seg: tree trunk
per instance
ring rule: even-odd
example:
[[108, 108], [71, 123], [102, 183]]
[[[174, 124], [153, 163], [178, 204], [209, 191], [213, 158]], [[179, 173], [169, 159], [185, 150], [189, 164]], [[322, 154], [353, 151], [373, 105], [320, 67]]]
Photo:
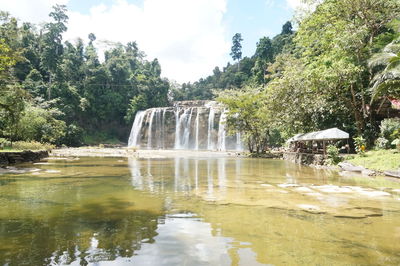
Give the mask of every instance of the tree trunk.
[[357, 134], [360, 136], [361, 136], [364, 130], [365, 126], [365, 121], [363, 116], [360, 111], [358, 107], [359, 107], [357, 103], [356, 94], [354, 90], [353, 84], [351, 84], [350, 88], [352, 96], [352, 101], [353, 113], [355, 118], [357, 130]]
[[53, 73], [49, 72], [49, 80], [48, 95], [48, 100], [51, 100], [51, 93], [52, 79], [52, 74]]
[[251, 140], [249, 138], [248, 142], [248, 146], [250, 154], [251, 153], [253, 153], [253, 149], [251, 144]]

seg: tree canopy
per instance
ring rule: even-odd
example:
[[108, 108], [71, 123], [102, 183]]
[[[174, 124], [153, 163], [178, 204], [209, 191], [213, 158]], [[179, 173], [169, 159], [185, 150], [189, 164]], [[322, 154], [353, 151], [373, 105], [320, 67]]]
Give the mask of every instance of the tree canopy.
[[157, 59], [147, 60], [135, 41], [126, 44], [114, 43], [105, 51], [103, 63], [95, 47], [96, 36], [92, 33], [88, 36], [87, 46], [81, 38], [73, 42], [63, 41], [62, 37], [67, 28], [68, 19], [66, 7], [62, 5], [55, 5], [50, 15], [51, 21], [41, 26], [25, 23], [21, 24], [6, 12], [0, 12], [0, 30], [1, 34], [0, 45], [0, 136], [17, 140], [33, 140], [58, 144], [75, 145], [109, 139], [120, 140], [126, 139], [136, 111], [143, 108], [168, 105], [169, 82], [161, 77], [161, 67]]

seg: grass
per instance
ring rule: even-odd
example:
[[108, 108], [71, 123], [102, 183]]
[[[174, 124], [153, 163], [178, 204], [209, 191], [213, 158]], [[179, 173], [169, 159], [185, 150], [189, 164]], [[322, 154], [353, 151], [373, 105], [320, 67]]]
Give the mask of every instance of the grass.
[[22, 150], [16, 149], [10, 149], [12, 148], [8, 149], [8, 148], [1, 150], [0, 148], [0, 153], [15, 152], [22, 152]]
[[400, 169], [400, 151], [392, 149], [393, 150], [375, 150], [366, 152], [364, 156], [357, 155], [351, 159], [347, 159], [347, 161], [355, 165], [359, 165], [369, 169], [378, 171], [395, 170]]
[[34, 150], [32, 151], [39, 150], [47, 150], [47, 151], [51, 150], [55, 148], [55, 145], [54, 145], [47, 143], [42, 143], [34, 141], [17, 141], [12, 143], [10, 142], [6, 143], [0, 151], [1, 152], [19, 152], [25, 150]]

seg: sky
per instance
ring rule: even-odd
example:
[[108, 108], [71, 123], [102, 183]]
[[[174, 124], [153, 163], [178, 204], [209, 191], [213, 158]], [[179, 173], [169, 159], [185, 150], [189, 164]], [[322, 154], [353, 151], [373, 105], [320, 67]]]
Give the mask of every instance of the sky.
[[292, 19], [295, 8], [299, 6], [301, 0], [0, 0], [0, 10], [7, 11], [20, 20], [40, 24], [50, 20], [48, 16], [55, 4], [65, 4], [68, 9], [68, 31], [63, 35], [64, 40], [74, 41], [79, 37], [86, 41], [89, 33], [94, 33], [97, 38], [95, 45], [101, 55], [107, 47], [106, 41], [126, 43], [130, 41], [137, 41], [140, 50], [144, 51], [148, 60], [158, 59], [162, 68], [162, 76], [180, 83], [194, 81], [211, 75], [215, 66], [223, 67], [233, 59], [229, 55], [232, 43], [232, 36], [236, 33], [242, 33], [243, 56], [253, 56], [256, 44], [261, 37], [267, 36], [271, 38], [281, 32], [282, 25], [287, 21]]

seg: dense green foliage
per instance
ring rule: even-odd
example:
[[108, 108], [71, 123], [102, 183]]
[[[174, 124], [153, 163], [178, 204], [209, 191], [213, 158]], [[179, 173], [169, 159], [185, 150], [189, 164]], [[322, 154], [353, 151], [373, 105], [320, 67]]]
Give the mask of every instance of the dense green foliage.
[[331, 165], [337, 165], [340, 161], [341, 163], [342, 158], [339, 154], [339, 150], [336, 146], [332, 145], [328, 145], [326, 150], [327, 154], [327, 163]]
[[[268, 82], [270, 78], [267, 72], [267, 66], [274, 61], [277, 56], [284, 51], [290, 51], [294, 34], [291, 23], [287, 22], [282, 28], [282, 32], [273, 38], [266, 37], [262, 37], [257, 44], [255, 54], [251, 57], [245, 57], [241, 59], [241, 54], [237, 54], [233, 59], [238, 61], [234, 64], [228, 63], [222, 70], [218, 67], [214, 67], [213, 74], [207, 77], [193, 83], [185, 83], [180, 86], [175, 86], [171, 91], [172, 97], [176, 100], [207, 100], [214, 99], [215, 95], [214, 91], [222, 91], [228, 89], [233, 89], [242, 88], [246, 86], [262, 86]], [[236, 52], [241, 47], [236, 47], [240, 42], [241, 34], [240, 38], [236, 37], [232, 47]]]
[[400, 2], [396, 0], [336, 0], [312, 1], [305, 2], [316, 3], [314, 8], [302, 14], [295, 32], [290, 22], [284, 23], [281, 33], [272, 38], [262, 37], [257, 44], [255, 55], [242, 58], [241, 45], [242, 35], [238, 33], [234, 35], [231, 54], [236, 63], [229, 63], [222, 69], [215, 67], [212, 75], [193, 83], [172, 84], [160, 78], [161, 68], [157, 59], [147, 61], [135, 42], [114, 44], [106, 51], [102, 63], [95, 48], [96, 36], [89, 34], [87, 46], [81, 39], [73, 43], [62, 41], [62, 35], [67, 29], [67, 18], [64, 6], [56, 6], [50, 16], [53, 21], [39, 27], [28, 23], [20, 24], [6, 13], [0, 13], [0, 136], [11, 140], [42, 141], [56, 144], [79, 145], [83, 139], [87, 142], [108, 138], [125, 139], [129, 131], [129, 127], [137, 111], [145, 108], [168, 105], [170, 100], [217, 99], [228, 107], [227, 126], [230, 133], [240, 132], [251, 151], [260, 152], [271, 146], [282, 144], [283, 140], [296, 133], [338, 127], [348, 132], [353, 136], [362, 136], [368, 148], [376, 139], [377, 146], [389, 148], [392, 142], [400, 138], [400, 129], [393, 129], [389, 135], [381, 130], [388, 122], [380, 122], [385, 118], [379, 111], [387, 99], [400, 98]]
[[116, 43], [109, 46], [104, 55], [104, 62], [100, 61], [94, 45], [96, 38], [93, 33], [89, 35], [88, 46], [80, 38], [73, 43], [62, 40], [62, 35], [67, 29], [68, 18], [65, 6], [56, 5], [50, 15], [52, 21], [39, 27], [28, 23], [19, 24], [16, 19], [4, 12], [0, 13], [0, 135], [14, 141], [20, 140], [48, 142], [53, 144], [80, 145], [89, 136], [101, 136], [98, 140], [111, 139], [125, 140], [135, 113], [139, 109], [158, 106], [168, 105], [169, 82], [160, 78], [161, 68], [157, 59], [147, 61], [135, 42], [124, 44]]
[[[255, 152], [259, 153], [264, 150], [269, 132], [268, 124], [264, 123], [264, 114], [261, 108], [262, 102], [257, 99], [260, 97], [261, 92], [256, 89], [251, 88], [247, 88], [243, 90], [230, 90], [220, 93], [219, 101], [226, 105], [228, 109], [227, 120], [226, 119], [228, 133], [243, 132], [242, 138], [245, 142], [250, 152]], [[242, 99], [239, 101], [236, 99]]]
[[[288, 136], [297, 133], [336, 127], [346, 130], [353, 136], [363, 136], [365, 140], [364, 146], [373, 142], [379, 136], [379, 123], [382, 118], [378, 114], [379, 106], [388, 98], [398, 98], [400, 93], [398, 69], [399, 65], [398, 54], [399, 21], [395, 20], [400, 16], [400, 2], [396, 0], [327, 0], [318, 4], [313, 12], [302, 15], [298, 29], [289, 43], [277, 54], [263, 53], [263, 57], [268, 59], [272, 63], [267, 64], [266, 75], [257, 75], [254, 71], [249, 79], [259, 86], [260, 95], [254, 102], [263, 114], [263, 121], [257, 123], [269, 125], [266, 127], [278, 129], [282, 136]], [[261, 39], [258, 46], [271, 47], [267, 40]], [[247, 99], [239, 95], [235, 98], [240, 103]], [[233, 93], [222, 97], [235, 97]], [[266, 84], [262, 83], [260, 77], [264, 77]], [[220, 98], [221, 102], [226, 103], [224, 99]], [[272, 51], [270, 47], [264, 51]], [[285, 36], [283, 29], [281, 36]], [[262, 53], [256, 53], [256, 57]]]

